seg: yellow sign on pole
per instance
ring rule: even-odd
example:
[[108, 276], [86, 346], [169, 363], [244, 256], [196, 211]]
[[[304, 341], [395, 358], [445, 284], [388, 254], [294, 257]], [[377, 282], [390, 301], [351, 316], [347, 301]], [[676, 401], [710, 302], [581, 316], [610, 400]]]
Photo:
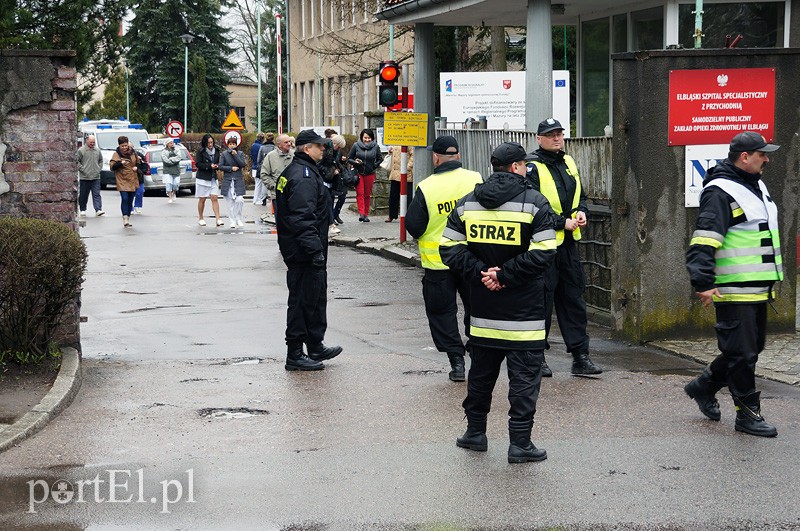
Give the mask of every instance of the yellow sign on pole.
[[221, 129], [226, 130], [243, 130], [244, 128], [242, 123], [234, 109], [231, 109], [221, 128]]
[[388, 145], [415, 146], [427, 146], [428, 133], [428, 113], [394, 112], [386, 112], [384, 115], [384, 133], [383, 144]]

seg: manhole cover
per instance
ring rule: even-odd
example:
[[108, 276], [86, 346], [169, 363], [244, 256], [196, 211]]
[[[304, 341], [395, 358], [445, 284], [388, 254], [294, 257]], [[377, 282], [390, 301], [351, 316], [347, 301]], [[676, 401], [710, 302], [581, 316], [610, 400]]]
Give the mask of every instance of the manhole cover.
[[199, 417], [210, 418], [226, 418], [237, 419], [246, 418], [259, 415], [266, 415], [270, 413], [267, 410], [255, 409], [243, 407], [237, 408], [205, 408], [198, 410]]

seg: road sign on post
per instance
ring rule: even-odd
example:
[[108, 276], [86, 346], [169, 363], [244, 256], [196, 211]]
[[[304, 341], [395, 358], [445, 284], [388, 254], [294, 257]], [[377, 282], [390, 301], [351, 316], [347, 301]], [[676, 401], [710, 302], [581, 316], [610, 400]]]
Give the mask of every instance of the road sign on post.
[[184, 128], [182, 123], [176, 120], [171, 120], [167, 125], [165, 129], [167, 136], [174, 138], [180, 138], [184, 132]]
[[234, 109], [231, 109], [228, 115], [222, 124], [221, 129], [226, 130], [243, 130], [245, 129], [242, 123]]
[[428, 113], [388, 112], [384, 114], [384, 144], [389, 145], [412, 146], [427, 146], [428, 120]]
[[235, 139], [237, 147], [241, 144], [242, 140], [242, 135], [238, 131], [234, 130], [230, 130], [225, 133], [223, 142], [226, 147], [230, 139]]

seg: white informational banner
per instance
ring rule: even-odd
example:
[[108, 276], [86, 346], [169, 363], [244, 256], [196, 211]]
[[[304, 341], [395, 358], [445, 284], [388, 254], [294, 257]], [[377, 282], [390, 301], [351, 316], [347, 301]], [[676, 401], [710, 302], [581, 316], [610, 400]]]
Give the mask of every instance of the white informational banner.
[[[471, 119], [476, 121], [485, 115], [488, 129], [534, 130], [539, 121], [551, 117], [546, 115], [526, 128], [525, 117], [525, 93], [526, 73], [522, 71], [504, 71], [502, 72], [460, 72], [440, 73], [440, 115], [447, 118], [448, 123], [465, 122]], [[565, 136], [569, 136], [570, 110], [570, 84], [569, 71], [553, 71], [553, 117], [559, 120], [565, 127]]]
[[332, 129], [336, 131], [336, 134], [340, 134], [340, 126], [336, 125], [327, 126], [321, 125], [314, 126], [312, 125], [307, 125], [305, 126], [301, 126], [300, 131], [310, 129], [314, 130], [317, 134], [324, 137], [324, 134], [327, 129]]
[[685, 207], [699, 207], [699, 203], [703, 180], [706, 176], [707, 170], [716, 165], [718, 161], [726, 159], [728, 155], [729, 144], [711, 144], [707, 145], [687, 145], [685, 148]]

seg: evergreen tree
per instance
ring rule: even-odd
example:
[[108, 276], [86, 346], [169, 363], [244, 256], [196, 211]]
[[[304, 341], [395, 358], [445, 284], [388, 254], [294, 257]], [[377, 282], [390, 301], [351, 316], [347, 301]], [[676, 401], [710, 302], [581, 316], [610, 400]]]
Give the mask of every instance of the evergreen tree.
[[191, 131], [198, 132], [211, 131], [213, 114], [211, 107], [210, 93], [207, 81], [207, 69], [205, 61], [202, 56], [195, 55], [192, 61], [192, 73], [194, 82], [191, 89], [191, 100], [189, 120], [191, 125]]
[[[226, 86], [230, 81], [229, 71], [230, 67], [226, 59], [233, 51], [230, 47], [226, 29], [221, 26], [220, 21], [226, 4], [225, 0], [196, 0], [189, 2], [154, 0], [141, 0], [133, 2], [135, 17], [125, 38], [129, 48], [126, 61], [131, 71], [130, 82], [132, 97], [146, 116], [145, 123], [149, 129], [160, 130], [171, 119], [183, 116], [184, 88], [184, 45], [179, 36], [188, 33], [194, 36], [194, 40], [188, 45], [190, 55], [202, 57], [204, 61], [206, 90], [209, 100], [210, 120], [204, 121], [207, 125], [203, 130], [218, 130], [227, 114], [229, 102]], [[195, 91], [191, 88], [195, 81], [195, 76], [190, 69], [190, 93], [195, 99]]]
[[137, 108], [136, 101], [131, 99], [129, 104], [130, 110], [130, 116], [127, 115], [127, 111], [125, 71], [123, 67], [119, 67], [114, 72], [105, 87], [104, 94], [102, 100], [96, 101], [86, 109], [85, 114], [89, 119], [97, 119], [106, 118], [115, 119], [119, 117], [125, 117], [133, 123], [140, 123], [142, 118], [141, 114]]

